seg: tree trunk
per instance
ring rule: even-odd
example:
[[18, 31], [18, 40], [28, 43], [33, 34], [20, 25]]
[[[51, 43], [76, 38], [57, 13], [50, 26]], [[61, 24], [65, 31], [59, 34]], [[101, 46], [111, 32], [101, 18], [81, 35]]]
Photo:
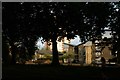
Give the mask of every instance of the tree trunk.
[[9, 50], [9, 45], [6, 44], [8, 43], [3, 42], [2, 47], [2, 52], [3, 64], [11, 64], [9, 63], [10, 59]]
[[52, 65], [55, 65], [56, 66], [60, 64], [59, 61], [59, 57], [57, 47], [57, 41], [56, 43], [57, 37], [57, 33], [55, 32], [53, 33], [52, 42], [52, 50], [53, 54], [52, 61]]
[[16, 64], [16, 55], [17, 49], [13, 42], [10, 43], [11, 47], [11, 53], [12, 55], [11, 64], [14, 64], [12, 65]]
[[32, 59], [32, 55], [33, 57], [35, 50], [35, 46], [34, 48], [35, 44], [34, 42], [36, 41], [30, 41], [32, 40], [25, 39], [25, 40], [24, 44], [27, 49], [29, 55], [29, 59]]
[[118, 51], [117, 56], [117, 63], [120, 64], [120, 51]]
[[118, 41], [117, 44], [118, 44], [118, 48], [117, 59], [117, 63], [120, 64], [120, 47], [119, 49], [120, 45], [120, 34], [118, 35], [119, 39], [116, 41]]

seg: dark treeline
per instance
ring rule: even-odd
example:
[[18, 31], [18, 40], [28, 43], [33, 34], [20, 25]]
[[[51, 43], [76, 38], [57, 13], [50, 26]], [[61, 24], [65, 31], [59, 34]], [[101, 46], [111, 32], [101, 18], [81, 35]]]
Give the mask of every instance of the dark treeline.
[[[62, 40], [65, 36], [69, 39], [74, 38], [75, 35], [79, 35], [82, 42], [84, 42], [90, 40], [95, 41], [93, 40], [97, 37], [102, 37], [102, 33], [104, 33], [104, 29], [105, 27], [109, 27], [114, 34], [112, 34], [114, 39], [112, 40], [113, 48], [112, 52], [114, 55], [117, 50], [118, 59], [118, 63], [120, 63], [120, 36], [119, 29], [120, 31], [119, 24], [119, 20], [120, 14], [119, 10], [120, 6], [120, 3], [116, 2], [110, 3], [112, 2], [99, 2], [95, 3], [79, 2], [75, 3], [63, 2], [65, 3], [57, 2], [52, 3], [46, 2], [47, 3], [41, 2], [29, 2], [21, 3], [17, 2], [5, 3], [5, 1], [2, 5], [3, 26], [2, 31], [2, 39], [3, 46], [2, 44], [3, 54], [3, 63], [15, 64], [16, 62], [16, 58], [17, 54], [19, 54], [18, 48], [16, 42], [20, 42], [23, 47], [22, 46], [22, 50], [20, 47], [20, 52], [25, 54], [20, 54], [22, 57], [22, 55], [27, 59], [31, 59], [31, 57], [34, 53], [35, 49], [36, 49], [35, 44], [38, 38], [42, 36], [45, 41], [50, 41], [52, 42], [52, 46], [53, 54], [52, 64], [57, 65], [59, 64], [58, 58], [57, 43], [56, 41], [59, 36], [59, 40]], [[10, 51], [12, 58], [8, 56]], [[9, 46], [11, 46], [10, 50], [9, 51]], [[11, 58], [11, 61], [8, 59]], [[29, 54], [27, 55], [29, 56], [25, 55], [26, 54]]]

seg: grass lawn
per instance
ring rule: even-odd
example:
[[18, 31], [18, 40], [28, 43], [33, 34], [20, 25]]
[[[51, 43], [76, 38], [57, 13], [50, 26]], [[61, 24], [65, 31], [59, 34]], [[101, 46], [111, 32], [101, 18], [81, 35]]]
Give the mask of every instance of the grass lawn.
[[10, 79], [19, 80], [17, 79], [22, 80], [87, 80], [85, 79], [90, 80], [90, 79], [95, 80], [104, 80], [103, 78], [107, 78], [105, 80], [118, 80], [116, 79], [120, 80], [120, 67], [107, 67], [102, 69], [101, 67], [93, 67], [87, 66], [83, 67], [77, 66], [65, 66], [61, 65], [59, 66], [43, 65], [11, 65], [7, 66], [3, 65], [2, 70], [2, 80], [12, 80]]

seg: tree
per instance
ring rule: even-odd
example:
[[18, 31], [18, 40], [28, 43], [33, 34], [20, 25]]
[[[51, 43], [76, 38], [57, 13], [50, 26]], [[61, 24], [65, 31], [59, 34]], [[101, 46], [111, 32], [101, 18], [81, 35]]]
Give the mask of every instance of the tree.
[[2, 59], [3, 64], [11, 64], [9, 63], [10, 59], [9, 56], [10, 58], [9, 51], [9, 47], [8, 38], [7, 40], [4, 34], [2, 36], [2, 52], [5, 54], [2, 54], [3, 61]]
[[[16, 28], [15, 30], [16, 22], [13, 11], [15, 10], [13, 9], [11, 4], [7, 4], [7, 6], [5, 2], [3, 5], [4, 5], [2, 8], [3, 14], [4, 12], [3, 17], [4, 17], [3, 20], [3, 26], [2, 31], [3, 29], [3, 35], [5, 35], [5, 37], [8, 41], [11, 47], [12, 60], [12, 64], [15, 64], [15, 57], [16, 47], [14, 46], [14, 42], [18, 41], [18, 33]], [[11, 12], [9, 12], [9, 9], [11, 9]], [[5, 54], [3, 51], [3, 56]], [[7, 14], [8, 13], [10, 14]], [[12, 27], [14, 28], [11, 28]]]
[[[74, 28], [72, 27], [79, 24], [74, 21], [73, 23], [73, 21], [75, 14], [72, 14], [73, 11], [75, 11], [71, 8], [73, 7], [69, 7], [70, 3], [3, 3], [4, 8], [3, 12], [6, 13], [2, 16], [4, 17], [3, 22], [3, 27], [4, 25], [3, 31], [6, 32], [6, 36], [7, 34], [10, 39], [9, 42], [11, 44], [12, 48], [13, 60], [15, 60], [15, 51], [14, 42], [18, 41], [22, 41], [27, 47], [30, 50], [32, 50], [33, 51], [28, 51], [31, 52], [35, 51], [33, 49], [34, 44], [38, 37], [43, 37], [44, 40], [47, 41], [51, 40], [53, 48], [53, 59], [52, 63], [56, 65], [59, 64], [58, 58], [57, 43], [56, 41], [59, 36], [59, 40], [60, 40], [67, 35], [68, 39], [73, 38], [75, 35], [74, 31], [78, 28]], [[10, 6], [14, 6], [16, 8], [14, 8]], [[12, 28], [10, 27], [11, 25], [12, 27]], [[71, 9], [73, 10], [72, 12]], [[71, 15], [68, 15], [69, 14]], [[6, 23], [8, 24], [5, 24]], [[30, 47], [32, 48], [29, 48]]]
[[120, 50], [119, 45], [120, 47], [119, 43], [120, 45], [120, 32], [119, 34], [120, 26], [119, 28], [120, 24], [119, 22], [120, 14], [119, 16], [120, 10], [119, 12], [120, 7], [120, 3], [118, 2], [113, 2], [115, 3], [110, 3], [109, 7], [110, 5], [110, 13], [112, 14], [110, 14], [108, 19], [109, 23], [108, 25], [110, 28], [112, 32], [113, 37], [112, 38], [112, 48], [113, 46], [112, 53], [113, 55], [117, 55], [117, 62], [120, 63]]
[[[3, 7], [2, 7], [4, 15], [3, 13], [3, 27], [2, 29], [5, 36], [8, 37], [8, 41], [11, 47], [12, 59], [12, 64], [15, 64], [16, 62], [17, 47], [16, 47], [14, 43], [17, 42], [22, 42], [25, 46], [25, 48], [26, 46], [29, 53], [30, 59], [31, 57], [34, 53], [35, 49], [34, 45], [35, 47], [35, 41], [37, 40], [37, 36], [34, 36], [30, 30], [32, 30], [24, 27], [27, 26], [24, 21], [23, 18], [24, 20], [24, 15], [21, 14], [23, 14], [21, 10], [22, 9], [22, 5], [21, 7], [20, 3], [3, 3]], [[3, 54], [5, 54], [4, 52]], [[14, 8], [15, 7], [17, 8]]]
[[[109, 3], [56, 3], [58, 2], [52, 3], [48, 3], [50, 2], [45, 3], [39, 2], [41, 3], [35, 2], [30, 3], [24, 2], [26, 3], [3, 3], [3, 6], [6, 8], [2, 11], [5, 13], [3, 16], [4, 17], [3, 22], [3, 26], [4, 26], [3, 30], [10, 39], [11, 42], [13, 43], [17, 41], [20, 41], [24, 43], [24, 44], [27, 48], [29, 53], [32, 54], [33, 54], [35, 47], [34, 49], [35, 42], [39, 37], [43, 37], [43, 41], [51, 41], [52, 43], [53, 57], [52, 62], [54, 65], [58, 65], [59, 64], [57, 46], [57, 40], [62, 40], [62, 38], [66, 37], [69, 39], [73, 38], [76, 36], [74, 35], [79, 35], [82, 42], [84, 42], [88, 40], [90, 40], [96, 36], [94, 35], [100, 35], [101, 37], [102, 30], [108, 23], [106, 19], [110, 13], [109, 12]], [[10, 6], [14, 6], [14, 8], [12, 7]], [[13, 46], [15, 45], [10, 44]], [[12, 27], [12, 28], [10, 27], [11, 25]]]

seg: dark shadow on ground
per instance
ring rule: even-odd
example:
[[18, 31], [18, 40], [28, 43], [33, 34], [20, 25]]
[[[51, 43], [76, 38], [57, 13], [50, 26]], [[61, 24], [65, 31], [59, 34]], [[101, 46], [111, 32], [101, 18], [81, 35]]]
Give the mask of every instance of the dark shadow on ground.
[[7, 66], [3, 65], [2, 70], [2, 80], [13, 80], [11, 79], [18, 80], [74, 80], [72, 79], [77, 80], [92, 80], [90, 79], [95, 80], [120, 80], [120, 67], [103, 67], [105, 68], [98, 67], [84, 66], [86, 67], [78, 66], [66, 66], [60, 65], [60, 66], [44, 65], [11, 65]]

